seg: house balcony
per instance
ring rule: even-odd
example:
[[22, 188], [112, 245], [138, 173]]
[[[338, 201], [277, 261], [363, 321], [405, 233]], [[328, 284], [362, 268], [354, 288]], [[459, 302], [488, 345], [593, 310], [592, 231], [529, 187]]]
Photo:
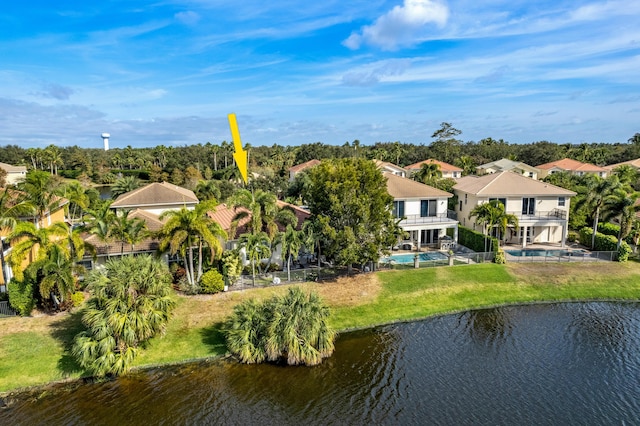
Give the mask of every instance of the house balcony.
[[515, 215], [519, 221], [547, 221], [551, 220], [556, 221], [566, 221], [568, 216], [567, 211], [559, 209], [554, 209], [550, 211], [538, 211], [533, 214], [524, 214], [520, 211], [516, 212], [507, 212], [507, 213]]
[[449, 209], [446, 213], [442, 213], [434, 216], [406, 215], [399, 223], [400, 226], [403, 227], [414, 225], [436, 224], [441, 223], [441, 224], [457, 222], [456, 217], [456, 213], [450, 210]]

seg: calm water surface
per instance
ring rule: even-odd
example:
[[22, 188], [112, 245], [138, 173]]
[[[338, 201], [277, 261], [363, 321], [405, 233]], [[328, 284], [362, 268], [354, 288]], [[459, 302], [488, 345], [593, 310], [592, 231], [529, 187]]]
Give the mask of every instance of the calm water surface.
[[586, 424], [640, 424], [640, 303], [575, 303], [490, 309], [440, 317], [414, 323], [395, 325], [341, 335], [335, 354], [322, 365], [314, 368], [267, 365], [249, 366], [226, 362], [200, 363], [142, 373], [105, 383], [60, 387], [42, 394], [23, 395], [7, 400], [7, 407], [0, 409], [0, 424], [24, 425], [47, 424], [137, 424], [347, 424], [351, 425], [372, 424], [528, 424], [545, 425]]

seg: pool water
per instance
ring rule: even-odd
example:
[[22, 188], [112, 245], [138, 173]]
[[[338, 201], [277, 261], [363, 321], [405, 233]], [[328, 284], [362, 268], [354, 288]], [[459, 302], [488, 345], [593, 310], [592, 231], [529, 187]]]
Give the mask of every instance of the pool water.
[[526, 256], [554, 257], [563, 256], [567, 256], [571, 255], [576, 256], [583, 256], [587, 251], [582, 249], [570, 250], [554, 250], [532, 249], [526, 249], [522, 250], [506, 250], [505, 252], [513, 256], [517, 256], [521, 257]]
[[[382, 259], [383, 262], [387, 262], [392, 261], [398, 263], [413, 263], [416, 254], [412, 253], [406, 254], [400, 254], [392, 255], [388, 257]], [[425, 252], [423, 253], [419, 253], [419, 261], [422, 262], [443, 260], [447, 260], [449, 258], [445, 254], [438, 252]]]

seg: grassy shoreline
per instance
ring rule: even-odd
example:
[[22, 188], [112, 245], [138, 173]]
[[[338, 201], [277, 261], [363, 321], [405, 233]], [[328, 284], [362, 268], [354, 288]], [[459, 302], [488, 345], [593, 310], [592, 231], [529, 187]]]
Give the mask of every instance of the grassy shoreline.
[[[586, 264], [562, 263], [457, 266], [400, 271], [387, 271], [341, 279], [336, 282], [296, 284], [307, 290], [317, 291], [332, 310], [331, 324], [341, 332], [392, 323], [418, 320], [434, 316], [475, 309], [518, 304], [597, 300], [640, 301], [640, 265], [634, 262]], [[84, 376], [69, 353], [69, 345], [74, 335], [82, 328], [79, 312], [29, 318], [7, 318], [0, 320], [0, 394], [54, 382], [73, 380]], [[153, 339], [136, 362], [136, 367], [143, 368], [212, 358], [224, 355], [226, 350], [219, 326], [237, 303], [248, 298], [264, 299], [286, 290], [286, 286], [279, 286], [205, 296], [178, 297], [178, 307], [164, 337]]]

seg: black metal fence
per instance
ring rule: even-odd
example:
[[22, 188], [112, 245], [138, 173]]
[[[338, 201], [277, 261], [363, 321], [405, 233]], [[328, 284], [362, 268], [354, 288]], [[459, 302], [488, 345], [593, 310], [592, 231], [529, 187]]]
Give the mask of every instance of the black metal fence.
[[5, 316], [16, 316], [17, 314], [10, 306], [8, 301], [0, 301], [0, 317]]
[[617, 260], [618, 253], [615, 251], [597, 251], [575, 250], [568, 250], [561, 249], [557, 250], [505, 250], [506, 258], [507, 262], [511, 262], [518, 263], [525, 262], [529, 263], [534, 262], [585, 262], [608, 261], [613, 261]]

